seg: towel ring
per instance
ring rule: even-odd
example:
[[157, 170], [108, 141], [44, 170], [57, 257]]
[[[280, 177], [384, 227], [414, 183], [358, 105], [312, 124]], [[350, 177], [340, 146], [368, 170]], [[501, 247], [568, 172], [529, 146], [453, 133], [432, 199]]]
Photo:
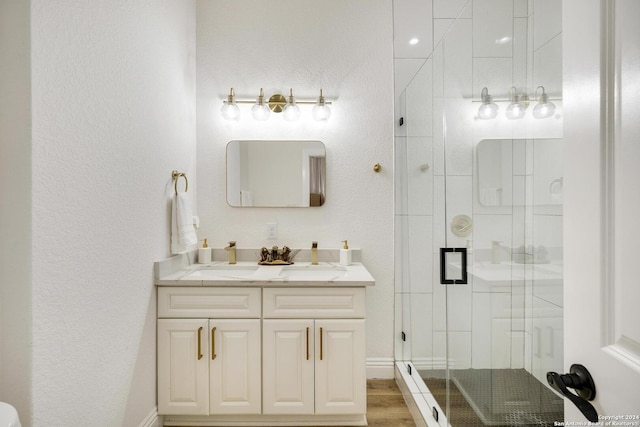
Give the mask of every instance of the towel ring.
[[173, 171], [172, 172], [172, 177], [174, 181], [174, 185], [175, 193], [176, 197], [178, 194], [178, 178], [183, 177], [185, 181], [185, 190], [183, 191], [187, 192], [188, 190], [188, 180], [185, 173], [183, 173], [179, 172], [175, 170]]

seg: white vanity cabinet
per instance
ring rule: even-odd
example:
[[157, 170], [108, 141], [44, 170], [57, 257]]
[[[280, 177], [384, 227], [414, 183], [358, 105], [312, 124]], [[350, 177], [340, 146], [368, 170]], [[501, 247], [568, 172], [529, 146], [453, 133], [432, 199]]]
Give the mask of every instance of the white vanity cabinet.
[[260, 288], [225, 288], [159, 287], [158, 292], [158, 319], [157, 324], [158, 352], [158, 414], [165, 415], [256, 414], [261, 413], [261, 353]]
[[364, 414], [366, 410], [365, 295], [364, 288], [265, 288], [263, 292], [263, 414]]
[[366, 337], [365, 317], [366, 295], [364, 286], [344, 287], [331, 286], [299, 287], [278, 287], [274, 286], [158, 286], [158, 413], [164, 416], [164, 426], [196, 426], [248, 425], [263, 426], [294, 425], [299, 422], [305, 425], [366, 425]]

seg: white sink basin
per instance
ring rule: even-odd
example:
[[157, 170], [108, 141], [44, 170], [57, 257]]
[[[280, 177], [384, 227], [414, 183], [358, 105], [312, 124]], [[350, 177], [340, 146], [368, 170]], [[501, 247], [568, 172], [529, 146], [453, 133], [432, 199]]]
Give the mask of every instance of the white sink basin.
[[258, 266], [245, 266], [225, 265], [219, 266], [209, 266], [194, 271], [182, 277], [182, 279], [191, 280], [189, 279], [206, 280], [243, 279], [245, 279], [254, 275], [258, 269]]

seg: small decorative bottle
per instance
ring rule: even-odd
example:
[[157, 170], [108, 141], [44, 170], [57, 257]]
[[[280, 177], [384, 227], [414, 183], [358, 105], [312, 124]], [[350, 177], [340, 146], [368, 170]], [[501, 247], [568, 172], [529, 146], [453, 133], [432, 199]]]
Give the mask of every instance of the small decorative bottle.
[[205, 237], [202, 247], [198, 249], [198, 263], [203, 264], [208, 264], [212, 262], [212, 253], [211, 248], [209, 248], [207, 243], [207, 239]]
[[347, 240], [343, 240], [344, 245], [342, 249], [340, 251], [340, 265], [342, 265], [346, 266], [351, 265], [352, 261], [352, 251], [348, 246], [348, 242]]

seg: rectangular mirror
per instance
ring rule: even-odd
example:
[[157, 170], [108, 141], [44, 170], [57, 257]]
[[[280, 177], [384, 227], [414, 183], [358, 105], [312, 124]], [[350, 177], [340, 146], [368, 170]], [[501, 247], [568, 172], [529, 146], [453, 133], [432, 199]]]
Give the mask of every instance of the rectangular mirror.
[[324, 144], [320, 141], [288, 140], [236, 140], [228, 142], [226, 150], [227, 184], [227, 203], [233, 207], [318, 207], [324, 204], [326, 196], [326, 152]]

